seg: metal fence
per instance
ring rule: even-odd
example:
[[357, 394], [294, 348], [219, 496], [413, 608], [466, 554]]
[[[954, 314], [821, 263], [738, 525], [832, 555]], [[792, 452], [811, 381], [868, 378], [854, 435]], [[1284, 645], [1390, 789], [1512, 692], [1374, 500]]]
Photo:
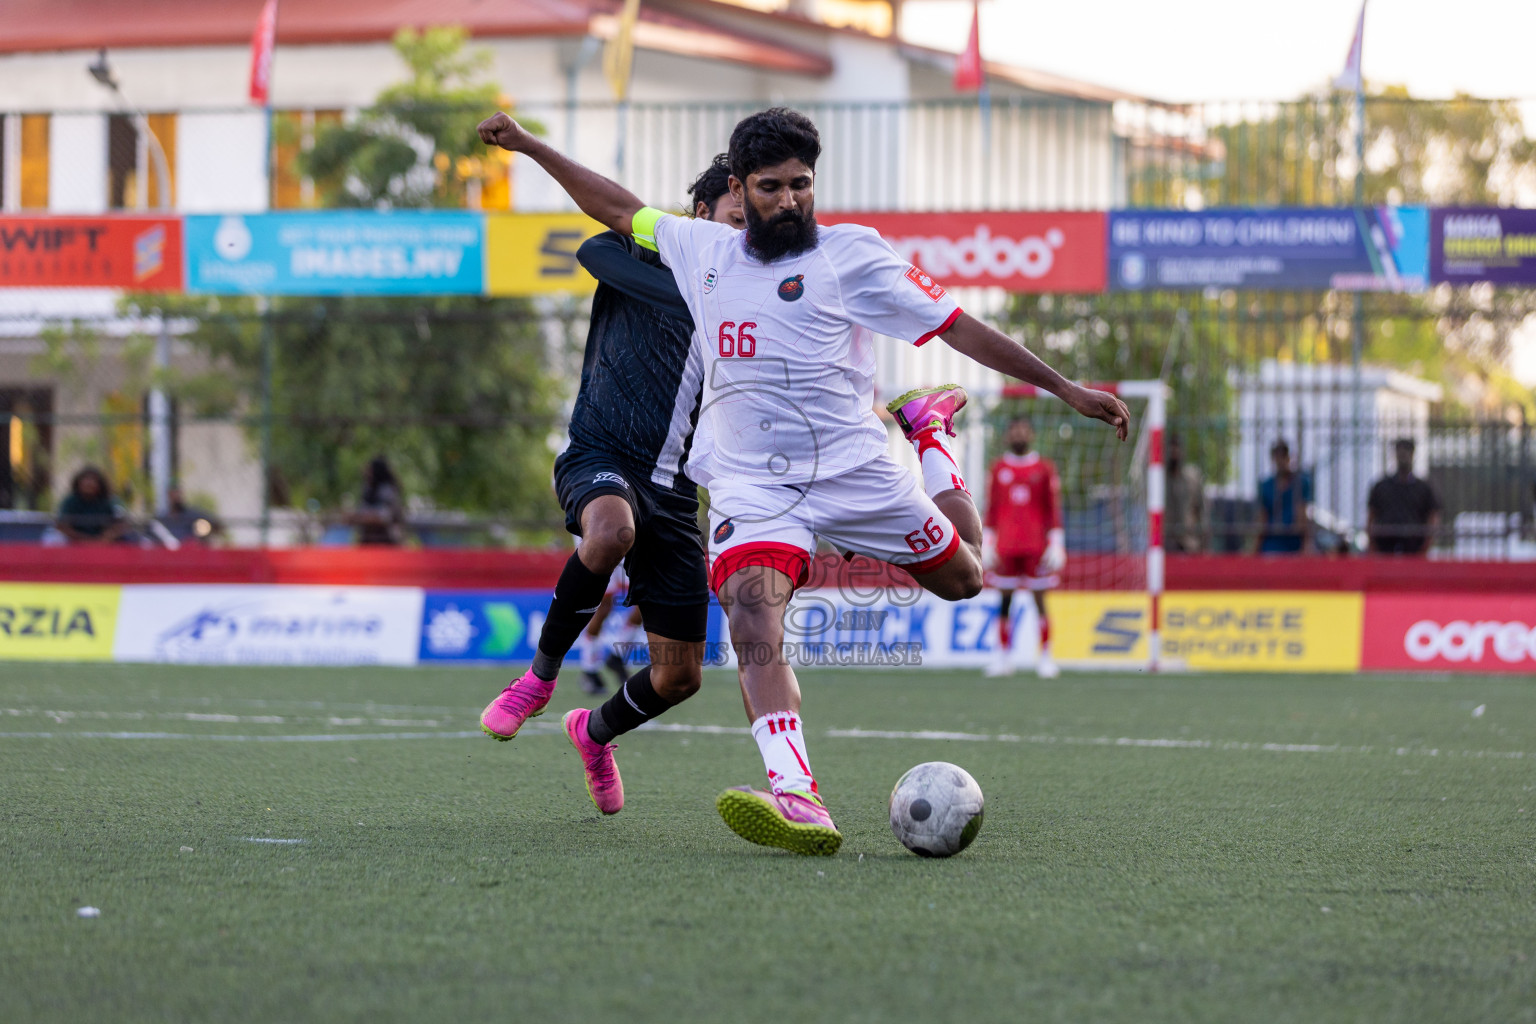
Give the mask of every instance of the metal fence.
[[[100, 462], [145, 507], [146, 390], [156, 380], [173, 395], [176, 469], [190, 495], [220, 514], [237, 542], [347, 540], [346, 510], [367, 454], [392, 453], [400, 462], [421, 543], [536, 543], [560, 532], [547, 485], [547, 463], [576, 383], [586, 318], [580, 303], [477, 305], [477, 301], [286, 302], [264, 318], [238, 302], [174, 311], [175, 360], [162, 376], [144, 361], [155, 318], [121, 313], [99, 295], [0, 294], [0, 421], [8, 459], [0, 461], [0, 505], [15, 513], [9, 529], [41, 535], [66, 473], [86, 459]], [[1496, 381], [1473, 393], [1460, 385], [1498, 366], [1536, 307], [1531, 291], [1441, 288], [1422, 296], [1368, 295], [1359, 300], [1334, 292], [1242, 292], [1016, 296], [993, 307], [1001, 324], [1071, 375], [1087, 379], [1165, 378], [1174, 389], [1169, 421], [1211, 492], [1210, 551], [1242, 548], [1253, 531], [1252, 494], [1269, 466], [1269, 444], [1283, 436], [1315, 488], [1320, 526], [1358, 547], [1367, 488], [1389, 463], [1388, 443], [1403, 433], [1419, 440], [1418, 459], [1447, 506], [1435, 547], [1443, 553], [1521, 557], [1531, 533], [1530, 435], [1512, 395], [1500, 403]], [[987, 107], [970, 100], [800, 104], [820, 125], [826, 145], [817, 193], [825, 208], [933, 210], [1304, 204], [1341, 205], [1354, 201], [1353, 109], [1338, 99], [1182, 106], [995, 97]], [[1388, 97], [1368, 101], [1364, 202], [1502, 201], [1531, 186], [1532, 147], [1515, 103], [1465, 99], [1429, 104]], [[671, 204], [727, 138], [731, 125], [755, 103], [528, 106], [553, 142], [628, 183], [648, 201]], [[357, 338], [444, 351], [510, 351], [542, 375], [512, 403], [441, 384], [411, 399], [379, 382], [314, 408], [294, 407], [323, 366], [314, 353]], [[107, 166], [39, 164], [25, 148], [48, 144], [46, 114], [15, 112], [4, 120], [1, 194], [9, 208], [58, 200], [15, 176], [40, 170], [55, 185], [83, 175], [112, 202], [130, 207], [149, 192], [134, 124], [112, 121]], [[282, 138], [268, 199], [282, 206], [314, 202], [295, 161], [315, 129], [342, 113], [284, 112], [309, 134]], [[508, 187], [442, 192], [530, 209], [566, 205], [553, 186], [519, 165]], [[196, 150], [194, 134], [218, 128], [219, 111], [151, 117], [150, 124]], [[1369, 414], [1356, 422], [1349, 346], [1358, 332], [1366, 365]], [[304, 438], [321, 438], [341, 454], [327, 463], [303, 455]], [[469, 476], [497, 482], [470, 488]]]

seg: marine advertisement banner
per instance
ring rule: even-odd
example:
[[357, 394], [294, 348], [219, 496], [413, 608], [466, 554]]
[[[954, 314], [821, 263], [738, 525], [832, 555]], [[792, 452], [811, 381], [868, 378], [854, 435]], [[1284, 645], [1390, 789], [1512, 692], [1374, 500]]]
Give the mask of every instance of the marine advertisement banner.
[[595, 290], [596, 282], [578, 263], [576, 253], [582, 242], [604, 230], [601, 224], [579, 213], [555, 213], [551, 214], [490, 214], [486, 218], [487, 292], [494, 296], [528, 296], [560, 292], [586, 294]]
[[114, 585], [48, 584], [0, 582], [0, 660], [59, 661], [112, 661], [121, 587]]
[[1109, 215], [1109, 282], [1112, 290], [1303, 289], [1410, 292], [1421, 291], [1428, 285], [1429, 213], [1427, 207], [1372, 207], [1349, 209], [1283, 208], [1265, 209], [1234, 208], [1199, 211], [1149, 210], [1115, 211]]
[[1536, 674], [1536, 595], [1410, 594], [1370, 594], [1365, 597], [1363, 668], [1371, 669], [1398, 669]]
[[7, 287], [107, 287], [151, 291], [179, 291], [183, 285], [182, 226], [181, 218], [120, 215], [95, 217], [0, 217], [0, 285]]
[[1536, 210], [1500, 208], [1433, 208], [1430, 221], [1430, 273], [1432, 282], [1457, 284], [1485, 282], [1528, 286], [1536, 283]]
[[990, 286], [1013, 292], [1102, 293], [1106, 282], [1106, 215], [1101, 212], [846, 213], [817, 211], [817, 221], [823, 224], [855, 223], [874, 228], [902, 256], [947, 287]]
[[233, 215], [193, 215], [185, 218], [186, 282], [188, 292], [214, 294], [379, 295], [481, 294], [484, 288], [484, 216], [468, 211], [412, 211], [385, 213], [369, 211], [318, 211], [310, 212]]
[[112, 650], [117, 661], [249, 665], [411, 665], [416, 664], [423, 593], [417, 588], [389, 587], [269, 585], [124, 585]]

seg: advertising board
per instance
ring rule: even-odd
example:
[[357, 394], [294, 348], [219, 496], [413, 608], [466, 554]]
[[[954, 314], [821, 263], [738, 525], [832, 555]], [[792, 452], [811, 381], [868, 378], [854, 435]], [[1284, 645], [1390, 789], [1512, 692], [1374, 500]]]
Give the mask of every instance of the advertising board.
[[0, 660], [75, 661], [111, 661], [121, 588], [114, 585], [22, 583], [0, 582]]
[[421, 620], [422, 590], [405, 587], [262, 585], [124, 585], [112, 651], [117, 661], [260, 665], [415, 665]]
[[1358, 209], [1306, 208], [1114, 211], [1109, 216], [1109, 283], [1112, 290], [1203, 290], [1208, 288], [1287, 289], [1329, 289], [1407, 292], [1424, 290], [1428, 280], [1429, 213], [1427, 207], [1367, 207]]
[[1468, 284], [1482, 282], [1529, 286], [1536, 283], [1536, 210], [1503, 208], [1433, 208], [1430, 219], [1430, 278], [1435, 283]]
[[1363, 667], [1369, 669], [1399, 669], [1536, 674], [1536, 594], [1405, 594], [1370, 594], [1365, 597]]
[[189, 292], [215, 294], [381, 295], [480, 294], [484, 286], [484, 217], [468, 211], [416, 211], [385, 213], [369, 211], [317, 211], [313, 212], [230, 215], [192, 215], [185, 217], [186, 285]]
[[148, 291], [179, 291], [183, 285], [182, 226], [181, 218], [118, 215], [94, 217], [0, 217], [0, 283], [7, 287], [112, 287]]
[[1106, 216], [1103, 212], [975, 212], [967, 213], [817, 212], [817, 221], [823, 224], [855, 223], [874, 228], [902, 256], [947, 287], [993, 286], [1012, 292], [1054, 292], [1097, 293], [1105, 289], [1106, 255], [1105, 250]]
[[586, 294], [595, 290], [596, 282], [578, 263], [576, 253], [582, 242], [605, 229], [601, 225], [580, 213], [553, 213], [549, 214], [492, 214], [487, 216], [486, 231], [487, 264], [486, 275], [487, 292], [494, 296], [527, 296], [559, 292]]

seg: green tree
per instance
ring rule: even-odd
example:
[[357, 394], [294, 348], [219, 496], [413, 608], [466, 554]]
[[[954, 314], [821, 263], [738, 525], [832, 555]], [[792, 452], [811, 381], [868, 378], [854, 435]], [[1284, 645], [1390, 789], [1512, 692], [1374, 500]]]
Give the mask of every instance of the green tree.
[[351, 121], [320, 126], [311, 149], [300, 156], [301, 170], [315, 181], [322, 207], [407, 208], [464, 206], [469, 183], [483, 175], [486, 152], [475, 131], [478, 122], [497, 107], [499, 96], [496, 84], [483, 79], [492, 62], [489, 51], [464, 52], [465, 30], [451, 25], [418, 30], [402, 27], [392, 44], [408, 71], [408, 79], [383, 90], [372, 105], [358, 112]]
[[[388, 456], [407, 496], [437, 507], [539, 523], [551, 522], [555, 509], [548, 482], [552, 459], [548, 438], [559, 427], [562, 387], [541, 369], [545, 360], [543, 331], [522, 300], [479, 298], [290, 297], [272, 300], [267, 329], [271, 330], [272, 460], [276, 482], [290, 504], [335, 507], [358, 493], [363, 466], [377, 454]], [[194, 403], [195, 415], [245, 414], [253, 444], [261, 437], [259, 414], [264, 367], [263, 324], [250, 299], [187, 299], [168, 311], [173, 317], [197, 320], [191, 338], [220, 372], [172, 382], [172, 391]]]

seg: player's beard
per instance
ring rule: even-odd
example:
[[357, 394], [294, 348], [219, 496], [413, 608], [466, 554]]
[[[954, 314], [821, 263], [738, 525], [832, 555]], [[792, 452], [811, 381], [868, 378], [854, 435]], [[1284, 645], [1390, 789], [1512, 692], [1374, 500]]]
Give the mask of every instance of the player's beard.
[[817, 243], [818, 230], [813, 211], [802, 218], [797, 209], [785, 210], [765, 222], [750, 200], [742, 205], [746, 223], [744, 244], [749, 254], [762, 263], [771, 263], [787, 256], [798, 255], [814, 247]]

